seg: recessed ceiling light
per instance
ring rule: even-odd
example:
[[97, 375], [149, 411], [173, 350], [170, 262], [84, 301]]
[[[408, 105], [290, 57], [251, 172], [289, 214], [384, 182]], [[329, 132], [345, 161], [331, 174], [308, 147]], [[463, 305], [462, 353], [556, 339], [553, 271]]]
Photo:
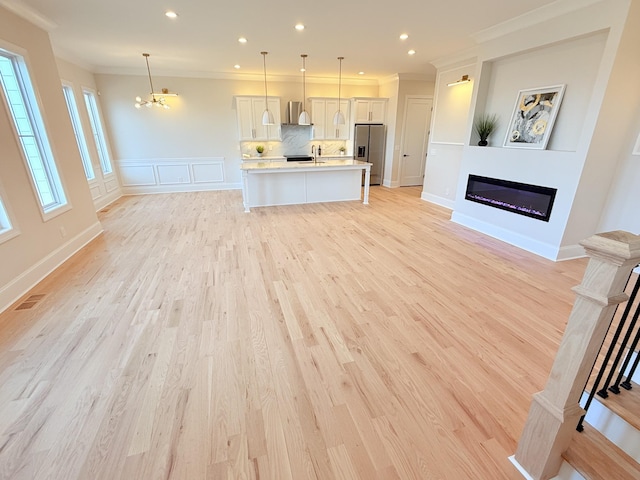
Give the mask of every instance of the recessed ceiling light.
[[305, 29], [305, 26], [302, 24], [299, 23], [295, 25], [295, 29], [299, 31], [301, 31]]
[[363, 71], [358, 72], [359, 75], [363, 75], [366, 73]]
[[307, 70], [304, 68], [300, 68], [300, 72], [304, 72]]
[[412, 49], [408, 51], [408, 54], [411, 55], [415, 55], [416, 51]]
[[170, 10], [165, 12], [165, 16], [171, 19], [176, 19], [178, 16], [179, 15], [175, 12]]
[[399, 38], [402, 40], [405, 40], [409, 38], [408, 34], [404, 33], [402, 34], [401, 34]]
[[235, 64], [237, 65], [234, 65], [234, 69], [239, 69], [241, 68], [239, 64]]
[[244, 37], [240, 37], [239, 39], [238, 37], [238, 42], [243, 44], [247, 43], [247, 39]]

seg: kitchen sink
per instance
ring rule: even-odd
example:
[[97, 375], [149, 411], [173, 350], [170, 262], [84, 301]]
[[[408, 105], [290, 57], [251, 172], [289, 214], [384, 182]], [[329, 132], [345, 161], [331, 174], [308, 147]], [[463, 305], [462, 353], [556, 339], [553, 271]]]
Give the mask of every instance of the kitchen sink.
[[287, 161], [303, 162], [309, 162], [313, 161], [313, 156], [303, 155], [285, 155], [285, 157]]

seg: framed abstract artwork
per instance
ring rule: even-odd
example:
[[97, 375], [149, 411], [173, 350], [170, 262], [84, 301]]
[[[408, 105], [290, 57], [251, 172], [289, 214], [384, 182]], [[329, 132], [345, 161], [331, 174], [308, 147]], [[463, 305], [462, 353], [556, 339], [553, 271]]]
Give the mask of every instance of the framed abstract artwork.
[[508, 125], [506, 137], [504, 143], [505, 147], [537, 149], [545, 149], [547, 145], [564, 94], [565, 84], [553, 86], [520, 90], [517, 97], [515, 107], [510, 121]]

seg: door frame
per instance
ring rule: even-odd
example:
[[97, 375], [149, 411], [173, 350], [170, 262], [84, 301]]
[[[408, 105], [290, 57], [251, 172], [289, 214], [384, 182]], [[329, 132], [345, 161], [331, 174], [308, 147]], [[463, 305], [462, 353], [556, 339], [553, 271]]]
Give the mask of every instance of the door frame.
[[426, 170], [426, 160], [428, 144], [431, 128], [431, 124], [433, 113], [434, 96], [432, 95], [407, 94], [405, 97], [405, 102], [404, 106], [402, 130], [399, 156], [398, 158], [399, 162], [398, 175], [398, 185], [401, 186], [402, 180], [402, 171], [404, 164], [404, 151], [407, 123], [407, 113], [410, 100], [416, 99], [417, 100], [431, 100], [431, 110], [430, 119], [427, 125], [427, 129], [423, 138], [423, 142], [421, 154], [423, 161], [422, 169], [423, 175], [423, 180], [422, 184], [424, 185], [424, 177]]

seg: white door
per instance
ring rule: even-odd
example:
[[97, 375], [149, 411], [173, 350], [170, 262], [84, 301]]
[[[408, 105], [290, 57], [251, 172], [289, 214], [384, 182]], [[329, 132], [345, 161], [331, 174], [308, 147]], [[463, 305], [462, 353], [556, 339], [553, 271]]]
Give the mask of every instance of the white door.
[[407, 96], [405, 100], [405, 109], [403, 125], [403, 133], [402, 148], [400, 160], [400, 186], [409, 186], [422, 185], [425, 169], [426, 159], [426, 155], [433, 102], [432, 98], [421, 96]]

